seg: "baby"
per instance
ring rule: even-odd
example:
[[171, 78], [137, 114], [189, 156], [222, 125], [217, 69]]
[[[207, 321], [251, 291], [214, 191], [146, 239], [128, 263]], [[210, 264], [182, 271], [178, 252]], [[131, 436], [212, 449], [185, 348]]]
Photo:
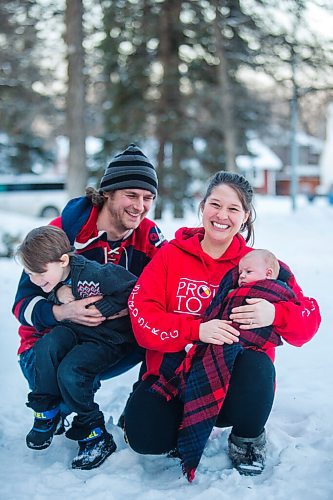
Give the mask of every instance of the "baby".
[[239, 274], [238, 285], [241, 286], [247, 283], [251, 283], [259, 280], [268, 279], [277, 279], [279, 274], [280, 266], [278, 261], [274, 254], [265, 249], [256, 249], [245, 255], [239, 262]]

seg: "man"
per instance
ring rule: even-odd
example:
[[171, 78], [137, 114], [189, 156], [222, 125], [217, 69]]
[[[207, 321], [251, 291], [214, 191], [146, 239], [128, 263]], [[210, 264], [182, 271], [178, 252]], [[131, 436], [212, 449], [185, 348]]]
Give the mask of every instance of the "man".
[[[86, 258], [102, 263], [111, 262], [121, 265], [138, 277], [165, 241], [161, 232], [157, 225], [146, 217], [157, 194], [158, 182], [155, 169], [148, 159], [136, 145], [131, 144], [126, 150], [114, 157], [108, 166], [101, 180], [99, 193], [91, 187], [87, 189], [86, 196], [70, 200], [64, 209], [61, 216], [50, 223], [64, 230], [77, 253], [83, 254]], [[94, 305], [96, 298], [90, 297], [64, 304], [55, 305], [47, 301], [46, 294], [42, 294], [40, 289], [32, 283], [27, 275], [23, 272], [17, 291], [13, 308], [13, 313], [21, 324], [19, 331], [21, 340], [18, 352], [22, 371], [32, 389], [34, 381], [34, 342], [64, 319], [86, 326], [98, 326], [105, 319]], [[136, 347], [125, 358], [106, 373], [101, 374], [100, 378], [111, 378], [133, 367], [143, 359], [143, 351]], [[61, 298], [61, 288], [59, 292]]]

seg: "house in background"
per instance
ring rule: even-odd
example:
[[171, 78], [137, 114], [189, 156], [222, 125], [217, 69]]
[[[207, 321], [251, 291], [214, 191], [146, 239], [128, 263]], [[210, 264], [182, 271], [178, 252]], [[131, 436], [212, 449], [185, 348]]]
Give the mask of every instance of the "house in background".
[[[322, 140], [299, 131], [296, 136], [298, 148], [298, 165], [296, 169], [296, 175], [298, 183], [298, 192], [310, 196], [316, 194], [320, 181], [320, 158], [323, 150], [324, 144]], [[280, 195], [289, 195], [292, 173], [290, 163], [290, 140], [287, 133], [284, 141], [272, 147], [282, 161], [283, 167], [277, 175], [276, 193]]]
[[259, 139], [254, 137], [253, 137], [248, 139], [247, 143], [248, 155], [239, 155], [236, 159], [236, 163], [239, 170], [249, 181], [255, 189], [257, 193], [263, 194], [276, 195], [276, 190], [277, 178], [278, 172], [282, 169], [283, 164], [280, 158], [266, 145]]

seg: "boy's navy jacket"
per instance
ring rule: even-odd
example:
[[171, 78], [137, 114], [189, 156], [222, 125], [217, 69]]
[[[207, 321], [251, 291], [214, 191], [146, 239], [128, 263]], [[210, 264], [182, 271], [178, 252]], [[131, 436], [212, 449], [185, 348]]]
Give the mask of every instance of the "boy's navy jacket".
[[[99, 209], [86, 197], [79, 197], [69, 201], [63, 211], [61, 216], [52, 221], [52, 225], [62, 228], [66, 233], [77, 254], [83, 254], [87, 259], [101, 263], [112, 262], [125, 268], [138, 277], [145, 267], [166, 241], [157, 225], [147, 218], [143, 219], [138, 227], [131, 232], [125, 239], [117, 242], [108, 242], [106, 231], [98, 231], [97, 224]], [[27, 274], [23, 272], [18, 287], [13, 307], [13, 313], [20, 323], [19, 332], [21, 342], [18, 351], [18, 355], [32, 347], [41, 334], [45, 333], [58, 324], [53, 314], [53, 303], [47, 300], [47, 295], [38, 287], [31, 282]]]
[[[137, 279], [134, 275], [122, 267], [111, 263], [103, 265], [97, 262], [91, 261], [80, 255], [74, 255], [70, 257], [71, 280], [70, 285], [75, 300], [93, 296], [103, 295], [103, 298], [94, 304], [99, 311], [106, 317], [112, 316], [126, 308], [129, 295], [135, 284]], [[130, 320], [128, 315], [112, 320], [106, 320], [98, 326], [94, 327], [89, 327], [81, 325], [68, 321], [63, 321], [62, 324], [68, 324], [73, 331], [79, 336], [83, 334], [86, 339], [87, 334], [100, 340], [120, 344], [134, 341]], [[59, 303], [55, 292], [51, 292], [47, 299], [53, 303]]]

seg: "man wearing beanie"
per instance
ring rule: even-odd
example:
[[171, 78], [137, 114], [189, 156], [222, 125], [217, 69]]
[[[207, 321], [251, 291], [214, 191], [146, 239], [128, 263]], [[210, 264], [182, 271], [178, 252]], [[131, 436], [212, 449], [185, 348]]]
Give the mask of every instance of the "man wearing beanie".
[[158, 183], [156, 172], [154, 167], [140, 149], [135, 144], [131, 144], [125, 151], [115, 156], [108, 166], [100, 183], [100, 192], [105, 192], [128, 188], [132, 188], [134, 186], [143, 190], [147, 190], [156, 196]]
[[[53, 220], [50, 224], [62, 228], [66, 233], [76, 252], [100, 263], [112, 262], [121, 265], [138, 277], [165, 241], [163, 235], [157, 225], [146, 217], [157, 194], [158, 182], [155, 168], [142, 151], [134, 144], [130, 144], [127, 149], [113, 158], [107, 167], [100, 183], [100, 189], [87, 188], [85, 196], [70, 200], [63, 210], [61, 216]], [[13, 308], [13, 312], [20, 323], [19, 333], [21, 342], [18, 352], [22, 371], [32, 390], [34, 381], [34, 342], [64, 319], [86, 326], [98, 326], [105, 319], [93, 304], [97, 297], [91, 297], [59, 305], [48, 302], [46, 295], [41, 295], [41, 289], [33, 284], [23, 271], [18, 287]], [[128, 370], [143, 360], [144, 356], [142, 349], [135, 345], [125, 358], [107, 372], [100, 375], [100, 379], [111, 378]]]

